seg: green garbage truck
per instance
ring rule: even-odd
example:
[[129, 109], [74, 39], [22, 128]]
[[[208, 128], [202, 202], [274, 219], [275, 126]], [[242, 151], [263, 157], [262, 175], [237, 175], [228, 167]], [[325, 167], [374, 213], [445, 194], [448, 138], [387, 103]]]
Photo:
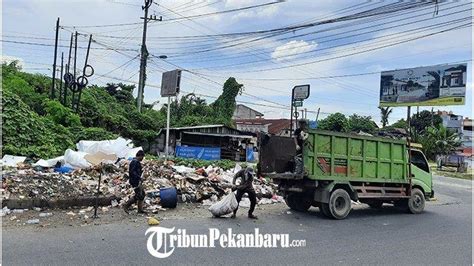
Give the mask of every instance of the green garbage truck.
[[325, 216], [336, 219], [343, 219], [350, 213], [352, 201], [358, 201], [374, 208], [380, 208], [385, 202], [415, 214], [421, 213], [424, 209], [426, 199], [433, 197], [432, 176], [425, 156], [421, 150], [413, 147], [409, 148], [405, 140], [360, 135], [318, 130], [309, 130], [302, 149], [302, 154], [297, 156], [295, 141], [291, 137], [272, 136], [265, 136], [260, 139], [259, 163], [258, 170], [261, 175], [272, 178], [285, 198], [285, 202], [291, 209], [299, 211], [306, 211], [312, 206], [318, 207]]

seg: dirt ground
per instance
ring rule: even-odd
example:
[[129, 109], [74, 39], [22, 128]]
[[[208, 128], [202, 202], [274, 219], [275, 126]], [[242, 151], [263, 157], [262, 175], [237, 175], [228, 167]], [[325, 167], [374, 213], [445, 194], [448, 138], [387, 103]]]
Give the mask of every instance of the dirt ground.
[[[156, 214], [150, 213], [147, 215], [137, 214], [136, 208], [131, 210], [130, 214], [126, 214], [121, 207], [99, 207], [97, 211], [98, 218], [94, 219], [94, 210], [92, 207], [84, 208], [74, 208], [63, 210], [53, 210], [49, 209], [39, 210], [25, 210], [21, 213], [17, 213], [13, 212], [8, 215], [2, 217], [2, 227], [6, 228], [27, 226], [41, 228], [52, 228], [72, 226], [73, 227], [80, 227], [114, 223], [134, 224], [135, 223], [147, 223], [149, 217], [156, 217], [159, 221], [170, 219], [185, 219], [191, 217], [211, 217], [212, 215], [208, 210], [208, 206], [196, 203], [181, 203], [174, 209], [159, 210]], [[255, 212], [256, 215], [267, 213], [285, 213], [290, 210], [284, 203], [276, 203], [272, 204], [257, 205]], [[247, 215], [248, 208], [239, 208], [238, 216], [243, 215]], [[28, 224], [28, 220], [38, 219], [39, 223]], [[51, 215], [44, 217], [39, 217], [43, 213], [48, 213]]]

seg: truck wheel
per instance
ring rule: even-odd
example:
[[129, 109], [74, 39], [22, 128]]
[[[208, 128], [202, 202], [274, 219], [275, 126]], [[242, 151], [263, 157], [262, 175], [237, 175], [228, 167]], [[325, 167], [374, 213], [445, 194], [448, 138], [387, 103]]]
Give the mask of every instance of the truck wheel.
[[343, 189], [335, 189], [331, 194], [329, 201], [329, 207], [330, 213], [333, 218], [338, 220], [343, 219], [348, 215], [351, 210], [351, 200], [349, 194]]
[[312, 205], [312, 201], [300, 193], [289, 193], [285, 198], [285, 202], [289, 208], [290, 207], [293, 210], [303, 212], [307, 211], [311, 206]]
[[412, 191], [410, 199], [408, 201], [408, 208], [411, 213], [416, 214], [423, 212], [425, 205], [425, 198], [423, 193], [420, 189], [416, 188], [413, 188]]
[[329, 204], [327, 203], [321, 203], [320, 209], [324, 216], [329, 217], [327, 218], [332, 218], [332, 216], [329, 209]]

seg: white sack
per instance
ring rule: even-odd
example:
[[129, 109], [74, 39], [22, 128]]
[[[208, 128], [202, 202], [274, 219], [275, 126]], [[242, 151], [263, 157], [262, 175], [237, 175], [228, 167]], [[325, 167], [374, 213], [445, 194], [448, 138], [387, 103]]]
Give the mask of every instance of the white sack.
[[74, 168], [87, 168], [91, 166], [93, 166], [83, 157], [88, 154], [85, 152], [77, 152], [70, 149], [67, 149], [64, 156], [64, 162]]
[[[101, 152], [105, 154], [114, 154], [118, 156], [116, 157], [123, 158], [128, 158], [130, 151], [134, 149], [128, 146], [132, 141], [120, 137], [114, 140], [94, 141], [80, 140], [76, 145], [78, 151], [87, 153], [92, 154], [96, 154], [97, 152]], [[131, 157], [135, 157], [136, 151], [135, 154]]]
[[211, 212], [214, 217], [218, 217], [231, 213], [238, 208], [238, 202], [237, 202], [235, 194], [232, 192], [227, 195], [220, 201], [216, 203], [209, 207], [209, 211]]

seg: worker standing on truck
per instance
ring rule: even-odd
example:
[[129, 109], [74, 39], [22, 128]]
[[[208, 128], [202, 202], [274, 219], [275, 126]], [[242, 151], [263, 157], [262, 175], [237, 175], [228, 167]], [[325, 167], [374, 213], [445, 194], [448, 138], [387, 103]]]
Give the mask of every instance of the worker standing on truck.
[[144, 158], [144, 154], [143, 150], [137, 151], [137, 153], [135, 158], [130, 162], [129, 169], [129, 180], [130, 184], [134, 189], [134, 196], [127, 201], [123, 207], [125, 212], [128, 214], [129, 213], [129, 209], [132, 204], [137, 203], [138, 207], [138, 213], [147, 214], [144, 210], [144, 204], [145, 192], [142, 185], [142, 176], [143, 172], [141, 162]]
[[298, 127], [294, 132], [294, 140], [296, 147], [296, 154], [294, 159], [295, 161], [295, 173], [301, 174], [303, 171], [303, 160], [302, 155], [303, 151], [304, 141], [306, 138], [306, 131], [305, 133], [306, 127], [306, 121], [304, 120], [299, 120], [298, 123]]
[[[236, 199], [239, 204], [243, 195], [247, 192], [251, 205], [247, 216], [251, 219], [258, 219], [256, 215], [252, 215], [256, 205], [256, 193], [253, 187], [254, 172], [252, 167], [248, 167], [239, 171], [234, 175], [233, 182], [234, 186], [236, 184], [236, 180], [239, 178], [241, 179], [241, 183], [233, 188], [237, 189]], [[238, 208], [234, 210], [234, 211], [231, 217], [235, 219]]]

